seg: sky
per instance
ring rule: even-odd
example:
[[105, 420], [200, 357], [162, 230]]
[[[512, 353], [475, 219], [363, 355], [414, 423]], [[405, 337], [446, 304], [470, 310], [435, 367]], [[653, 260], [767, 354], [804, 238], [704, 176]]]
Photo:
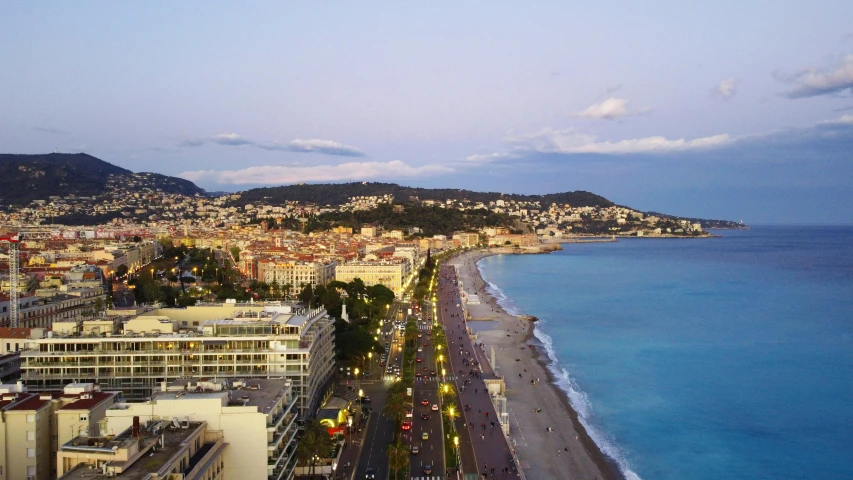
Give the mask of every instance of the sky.
[[742, 220], [748, 224], [853, 224], [853, 2], [845, 0], [684, 2], [572, 1], [523, 2], [125, 2], [0, 2], [0, 153], [84, 152], [136, 172], [150, 171], [189, 179], [209, 191], [238, 191], [260, 186], [378, 180], [412, 186], [532, 194], [587, 190], [634, 209], [692, 217]]

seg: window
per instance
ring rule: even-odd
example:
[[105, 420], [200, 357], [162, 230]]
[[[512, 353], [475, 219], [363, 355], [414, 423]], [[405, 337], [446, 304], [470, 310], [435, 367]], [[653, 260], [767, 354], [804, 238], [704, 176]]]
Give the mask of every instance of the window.
[[26, 432], [27, 436], [27, 441], [33, 441], [36, 439], [35, 436], [35, 431], [28, 431]]
[[82, 421], [87, 421], [88, 419], [88, 415], [86, 414], [81, 414], [79, 418], [81, 422]]
[[35, 476], [36, 474], [35, 466], [34, 465], [31, 465], [27, 466], [27, 475], [30, 476]]
[[35, 421], [35, 415], [33, 414], [27, 414], [27, 415], [26, 419], [27, 423], [34, 423]]
[[30, 458], [35, 458], [35, 449], [33, 448], [28, 448], [27, 451], [27, 457]]

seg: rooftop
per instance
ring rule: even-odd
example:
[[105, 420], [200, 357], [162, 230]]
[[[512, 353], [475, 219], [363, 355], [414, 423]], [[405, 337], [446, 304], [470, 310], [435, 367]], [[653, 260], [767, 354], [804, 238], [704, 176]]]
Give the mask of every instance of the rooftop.
[[[133, 437], [132, 428], [129, 428], [117, 436], [78, 436], [61, 446], [61, 450], [103, 455], [115, 455], [118, 449], [132, 449], [134, 442], [139, 442], [139, 454], [130, 457], [128, 461], [110, 461], [108, 467], [121, 468], [119, 478], [131, 480], [141, 480], [147, 478], [149, 474], [156, 472], [171, 460], [174, 455], [181, 449], [183, 443], [205, 425], [205, 422], [179, 422], [162, 421], [150, 423], [146, 426], [140, 428], [140, 435], [138, 439]], [[59, 478], [66, 480], [91, 480], [113, 479], [117, 476], [106, 474], [101, 470], [94, 469], [88, 464], [82, 463]], [[162, 445], [157, 445], [162, 437]]]

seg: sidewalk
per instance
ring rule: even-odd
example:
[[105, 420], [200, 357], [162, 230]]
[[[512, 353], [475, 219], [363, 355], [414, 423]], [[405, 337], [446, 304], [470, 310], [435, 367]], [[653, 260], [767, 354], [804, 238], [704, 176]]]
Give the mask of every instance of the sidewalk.
[[[462, 415], [456, 423], [460, 434], [460, 449], [463, 456], [462, 461], [463, 470], [466, 475], [473, 473], [480, 474], [481, 478], [516, 479], [521, 478], [518, 473], [513, 473], [510, 468], [511, 451], [498, 421], [498, 417], [484, 382], [483, 378], [496, 378], [483, 351], [476, 351], [467, 332], [467, 327], [462, 310], [458, 289], [454, 284], [455, 278], [455, 271], [452, 267], [444, 266], [439, 275], [440, 318], [447, 334], [451, 371], [456, 377], [455, 383], [459, 394], [460, 407]], [[467, 458], [466, 452], [473, 451], [473, 459]]]

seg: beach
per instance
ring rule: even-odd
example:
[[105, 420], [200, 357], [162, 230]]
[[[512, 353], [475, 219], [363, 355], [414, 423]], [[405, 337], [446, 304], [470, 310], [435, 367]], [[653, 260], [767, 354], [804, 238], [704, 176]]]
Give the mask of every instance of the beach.
[[541, 344], [533, 335], [534, 323], [531, 318], [519, 317], [507, 313], [487, 291], [476, 264], [478, 260], [493, 253], [482, 251], [472, 251], [456, 256], [448, 262], [456, 268], [461, 285], [467, 295], [476, 294], [480, 303], [468, 303], [467, 308], [471, 328], [477, 333], [476, 342], [485, 344], [484, 357], [490, 361], [493, 348], [495, 363], [492, 367], [505, 381], [510, 428], [509, 438], [511, 447], [515, 448], [526, 479], [617, 479], [622, 478], [615, 463], [602, 453], [581, 424], [565, 393], [555, 386], [547, 365], [548, 357]]

